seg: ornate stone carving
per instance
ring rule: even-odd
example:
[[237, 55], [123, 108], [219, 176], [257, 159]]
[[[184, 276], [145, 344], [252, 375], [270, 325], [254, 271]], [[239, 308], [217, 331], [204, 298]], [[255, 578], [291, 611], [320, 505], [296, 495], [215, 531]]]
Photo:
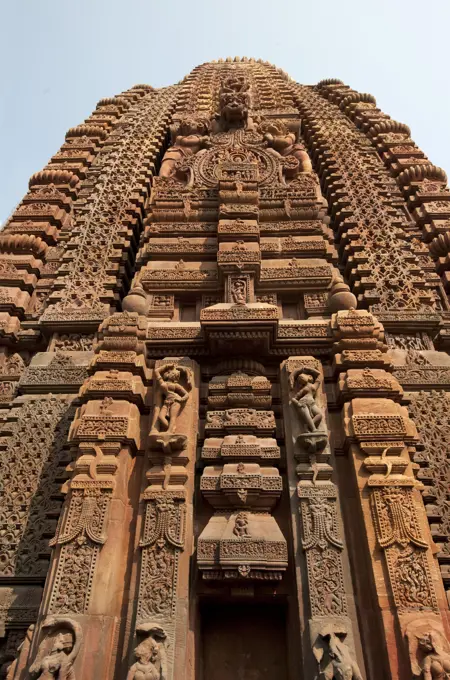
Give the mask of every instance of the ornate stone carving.
[[160, 446], [164, 449], [170, 451], [186, 447], [186, 436], [176, 432], [177, 420], [181, 410], [189, 399], [189, 394], [192, 389], [192, 378], [190, 370], [176, 363], [171, 363], [155, 368], [154, 376], [156, 381], [156, 399], [150, 435], [150, 442], [154, 445]]
[[162, 628], [151, 623], [138, 625], [136, 633], [139, 637], [143, 638], [134, 649], [134, 655], [137, 660], [131, 667], [127, 676], [127, 680], [167, 680], [167, 662], [164, 643], [166, 639], [166, 634]]
[[[73, 411], [66, 400], [53, 397], [28, 401], [22, 405], [17, 414], [16, 420], [9, 424], [0, 458], [0, 484], [2, 491], [2, 509], [0, 515], [0, 522], [5, 539], [0, 548], [1, 573], [5, 576], [38, 576], [46, 573], [49, 555], [45, 534], [49, 525], [49, 517], [59, 511], [60, 501], [56, 499], [59, 486], [58, 482], [63, 466], [69, 462], [64, 448]], [[36, 503], [34, 499], [36, 493], [40, 493], [40, 502]], [[20, 451], [20, 457], [16, 457], [16, 451]]]
[[[382, 315], [379, 320], [399, 318], [398, 313], [406, 318], [419, 320], [428, 315], [431, 319], [433, 312], [433, 294], [427, 289], [424, 276], [411, 253], [405, 251], [402, 224], [405, 220], [399, 211], [395, 215], [390, 197], [385, 197], [379, 190], [380, 183], [391, 181], [387, 172], [378, 156], [366, 152], [371, 142], [346, 117], [332, 101], [333, 86], [326, 85], [315, 90], [300, 86], [293, 86], [298, 94], [298, 104], [302, 114], [307, 140], [328, 154], [329, 164], [320, 167], [320, 173], [326, 186], [331, 186], [339, 175], [345, 197], [345, 209], [341, 210], [341, 194], [333, 196], [338, 216], [336, 222], [336, 228], [340, 234], [353, 231], [349, 224], [355, 224], [354, 232], [362, 249], [358, 248], [358, 263], [354, 264], [354, 274], [361, 282], [362, 294], [374, 311]], [[362, 255], [365, 265], [359, 264]]]
[[232, 301], [236, 304], [246, 304], [248, 296], [247, 293], [247, 283], [246, 279], [242, 278], [234, 278], [231, 282], [231, 297]]
[[131, 196], [141, 189], [140, 179], [150, 162], [156, 157], [157, 147], [155, 143], [160, 125], [166, 122], [174, 94], [172, 90], [166, 89], [158, 92], [150, 92], [124, 114], [124, 124], [120, 135], [115, 136], [105, 151], [97, 156], [92, 167], [92, 174], [81, 209], [75, 211], [75, 221], [71, 243], [77, 249], [69, 251], [75, 256], [66, 269], [60, 268], [59, 273], [64, 284], [62, 291], [53, 294], [43, 316], [43, 322], [51, 325], [61, 321], [83, 321], [94, 325], [109, 314], [109, 305], [114, 302], [112, 290], [119, 274], [119, 265], [117, 259], [117, 247], [124, 248], [123, 237], [132, 221], [130, 214]]
[[389, 486], [381, 486], [383, 482], [377, 482], [381, 487], [372, 489], [371, 504], [378, 543], [385, 553], [391, 580], [395, 603], [399, 611], [424, 610], [422, 609], [437, 610], [437, 602], [428, 561], [429, 544], [421, 535], [411, 490], [400, 485], [401, 481], [394, 478]]
[[302, 426], [303, 432], [297, 436], [297, 441], [300, 442], [311, 451], [319, 450], [325, 446], [328, 440], [323, 421], [323, 412], [316, 402], [316, 395], [321, 386], [320, 372], [312, 366], [304, 366], [290, 373], [289, 380], [291, 390], [290, 401], [293, 405], [295, 409]]
[[450, 644], [442, 630], [442, 626], [435, 620], [426, 617], [422, 617], [410, 621], [406, 627], [405, 634], [408, 646], [410, 659], [414, 678], [420, 678], [423, 680], [447, 680], [450, 676]]
[[140, 581], [138, 615], [138, 622], [144, 622], [150, 620], [163, 620], [166, 615], [173, 617], [176, 599], [178, 552], [184, 549], [185, 531], [185, 497], [182, 491], [169, 491], [159, 492], [150, 489], [145, 493], [146, 511], [144, 530], [140, 545], [142, 549], [141, 577]]
[[299, 172], [312, 172], [312, 166], [308, 155], [303, 146], [295, 141], [295, 136], [288, 128], [282, 120], [269, 119], [261, 123], [259, 127], [268, 146], [288, 161], [284, 167], [284, 171], [287, 177], [292, 178], [296, 176]]
[[49, 617], [43, 622], [42, 626], [45, 636], [40, 645], [35, 659], [29, 669], [29, 675], [31, 679], [51, 680], [52, 678], [60, 680], [76, 680], [73, 664], [79, 652], [82, 642], [83, 636], [80, 624], [69, 618], [63, 618]]
[[314, 644], [313, 651], [317, 662], [318, 668], [317, 680], [364, 680], [362, 675], [352, 653], [346, 643], [347, 629], [331, 624], [323, 627]]
[[56, 535], [50, 542], [51, 546], [62, 546], [49, 610], [55, 614], [65, 613], [82, 614], [87, 610], [91, 596], [92, 582], [100, 549], [106, 540], [107, 513], [112, 489], [112, 483], [97, 481], [78, 482], [73, 480], [71, 484], [72, 489], [70, 502], [67, 515], [62, 518], [61, 526]]
[[211, 411], [207, 413], [205, 429], [210, 431], [232, 433], [234, 432], [257, 431], [268, 433], [272, 432], [275, 428], [275, 421], [273, 412], [269, 411], [256, 411], [255, 409], [237, 408], [221, 411]]
[[243, 71], [228, 76], [223, 80], [220, 95], [220, 116], [223, 127], [226, 129], [237, 127], [246, 123], [250, 104], [250, 82]]
[[[437, 544], [439, 551], [437, 557], [445, 576], [447, 562], [450, 556], [450, 514], [448, 506], [448, 501], [450, 485], [450, 461], [448, 457], [448, 435], [450, 427], [450, 414], [448, 393], [439, 391], [432, 391], [431, 393], [421, 392], [408, 395], [410, 399], [409, 410], [417, 426], [421, 440], [425, 448], [423, 454], [415, 454], [418, 461], [421, 457], [423, 466], [418, 473], [418, 478], [427, 484], [423, 490], [425, 502], [431, 505], [428, 513], [433, 539]], [[450, 585], [446, 578], [446, 587], [448, 591]]]
[[163, 158], [159, 174], [160, 177], [176, 177], [182, 181], [185, 177], [185, 171], [183, 167], [183, 161], [187, 158], [199, 152], [201, 148], [206, 148], [209, 144], [209, 121], [205, 118], [190, 116], [183, 116], [176, 124], [172, 126], [172, 145], [166, 152]]
[[338, 522], [336, 502], [337, 498], [336, 488], [331, 484], [325, 484], [321, 486], [298, 486], [298, 493], [300, 504], [303, 530], [302, 547], [306, 554], [312, 616], [346, 615], [347, 611], [341, 553], [343, 547]]

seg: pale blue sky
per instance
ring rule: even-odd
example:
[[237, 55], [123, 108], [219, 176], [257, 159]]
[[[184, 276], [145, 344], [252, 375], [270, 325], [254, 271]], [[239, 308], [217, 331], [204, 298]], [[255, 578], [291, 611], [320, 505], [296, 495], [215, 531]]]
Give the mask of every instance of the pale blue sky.
[[310, 85], [329, 77], [339, 78], [357, 90], [374, 94], [382, 110], [411, 127], [413, 137], [434, 162], [450, 172], [450, 97], [448, 71], [450, 52], [450, 0], [307, 0], [154, 0], [0, 0], [1, 37], [0, 46], [0, 135], [1, 144], [0, 222], [5, 220], [26, 191], [29, 175], [42, 168], [63, 142], [66, 129], [82, 122], [94, 108], [100, 98], [112, 96], [140, 82], [159, 87], [177, 82], [196, 65], [215, 58], [238, 55], [265, 59], [284, 69], [297, 81]]

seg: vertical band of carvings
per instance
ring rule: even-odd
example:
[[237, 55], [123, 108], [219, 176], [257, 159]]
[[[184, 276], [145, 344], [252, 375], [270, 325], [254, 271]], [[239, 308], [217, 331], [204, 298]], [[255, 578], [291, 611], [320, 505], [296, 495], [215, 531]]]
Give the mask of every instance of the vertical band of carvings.
[[399, 484], [405, 480], [389, 480], [400, 485], [394, 486], [388, 485], [373, 489], [371, 495], [371, 505], [378, 543], [384, 551], [390, 577], [395, 604], [399, 613], [414, 610], [422, 611], [426, 609], [437, 611], [438, 606], [430, 569], [426, 552], [429, 548], [428, 542], [422, 537], [418, 521], [416, 508], [410, 489]]
[[[145, 474], [146, 487], [142, 495], [145, 510], [140, 543], [140, 565], [137, 573], [138, 585], [134, 655], [137, 661], [130, 664], [129, 679], [140, 678], [139, 671], [169, 680], [177, 677], [184, 667], [188, 621], [189, 562], [190, 556], [186, 550], [186, 540], [188, 536], [192, 539], [192, 514], [193, 472], [198, 414], [197, 365], [187, 358], [157, 360], [153, 372], [153, 413], [148, 440], [148, 468]], [[148, 656], [148, 647], [154, 648], [154, 656]]]
[[419, 479], [424, 483], [423, 497], [426, 504], [431, 506], [429, 512], [432, 536], [438, 548], [437, 556], [447, 593], [447, 597], [450, 606], [450, 576], [447, 565], [450, 559], [450, 507], [449, 503], [450, 487], [450, 463], [448, 441], [450, 426], [450, 400], [448, 392], [434, 390], [429, 392], [410, 393], [408, 410], [418, 429], [421, 441], [426, 448], [421, 455], [422, 462], [427, 466], [421, 468], [418, 474]]
[[42, 321], [47, 324], [57, 321], [72, 321], [99, 322], [107, 316], [114, 301], [113, 289], [120, 269], [116, 251], [127, 246], [131, 237], [134, 221], [129, 209], [133, 202], [133, 192], [140, 192], [142, 175], [147, 173], [150, 182], [152, 164], [155, 160], [174, 101], [175, 87], [159, 91], [151, 91], [127, 111], [118, 134], [113, 133], [111, 143], [97, 158], [96, 192], [87, 206], [80, 206], [75, 212], [74, 236], [71, 242], [76, 247], [74, 260], [59, 273], [63, 277], [58, 283], [58, 291], [52, 295], [51, 304], [43, 314]]
[[140, 543], [142, 550], [142, 574], [139, 586], [139, 596], [137, 617], [138, 625], [152, 619], [155, 623], [160, 620], [166, 625], [168, 617], [174, 619], [176, 604], [176, 590], [178, 574], [178, 555], [184, 548], [186, 521], [185, 495], [183, 491], [172, 491], [156, 492], [149, 489], [144, 494], [146, 505], [145, 521], [142, 539]]
[[[359, 298], [371, 307], [381, 321], [407, 319], [438, 321], [435, 305], [436, 292], [435, 287], [427, 282], [413, 253], [409, 252], [402, 229], [405, 221], [399, 208], [394, 208], [385, 193], [392, 180], [380, 160], [371, 148], [369, 140], [340, 112], [339, 108], [312, 89], [295, 85], [298, 105], [302, 113], [306, 138], [331, 196], [335, 229], [339, 237], [345, 234], [357, 236], [358, 257], [353, 258], [353, 273], [358, 283]], [[332, 190], [337, 182], [340, 191]]]
[[72, 480], [71, 495], [67, 516], [63, 518], [61, 530], [49, 544], [53, 546], [61, 545], [62, 547], [48, 612], [55, 614], [67, 613], [82, 614], [88, 610], [93, 578], [100, 548], [106, 541], [107, 512], [113, 487], [111, 482], [98, 483], [92, 482], [78, 483]]
[[340, 535], [337, 512], [337, 491], [333, 483], [319, 488], [298, 488], [303, 531], [302, 547], [306, 554], [310, 594], [311, 613], [313, 617], [347, 615], [348, 611], [343, 576], [343, 568], [341, 556], [343, 545]]
[[[323, 391], [323, 374], [320, 362], [312, 357], [291, 357], [282, 364], [283, 405], [286, 431], [286, 446], [290, 465], [296, 460], [295, 472], [298, 479], [297, 490], [302, 530], [301, 546], [305, 555], [310, 615], [310, 635], [313, 652], [319, 671], [319, 677], [337, 677], [346, 669], [348, 678], [358, 679], [362, 677], [354, 657], [352, 638], [352, 627], [349, 615], [344, 577], [343, 542], [340, 515], [337, 502], [337, 488], [332, 478], [333, 473], [332, 460], [325, 417], [325, 401]], [[335, 654], [335, 645], [339, 646], [340, 652]], [[343, 641], [349, 634], [349, 644]]]

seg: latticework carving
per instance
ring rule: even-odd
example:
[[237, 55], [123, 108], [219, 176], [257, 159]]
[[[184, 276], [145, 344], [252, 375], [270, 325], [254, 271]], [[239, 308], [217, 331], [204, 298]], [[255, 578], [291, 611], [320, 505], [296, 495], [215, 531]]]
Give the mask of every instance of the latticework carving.
[[5, 576], [37, 576], [46, 574], [50, 553], [47, 536], [52, 533], [52, 527], [62, 502], [56, 499], [59, 492], [59, 480], [68, 460], [65, 448], [68, 431], [73, 412], [66, 400], [52, 397], [25, 402], [19, 410], [17, 420], [3, 427], [3, 449], [0, 460], [0, 470], [2, 502], [1, 522], [4, 538], [1, 548], [1, 573]]
[[450, 583], [448, 571], [448, 564], [450, 560], [450, 456], [450, 400], [447, 392], [432, 391], [410, 394], [409, 411], [417, 426], [425, 450], [417, 455], [421, 467], [417, 477], [425, 484], [423, 495], [433, 537], [439, 549], [437, 557], [441, 565], [441, 570], [447, 590], [450, 590]]

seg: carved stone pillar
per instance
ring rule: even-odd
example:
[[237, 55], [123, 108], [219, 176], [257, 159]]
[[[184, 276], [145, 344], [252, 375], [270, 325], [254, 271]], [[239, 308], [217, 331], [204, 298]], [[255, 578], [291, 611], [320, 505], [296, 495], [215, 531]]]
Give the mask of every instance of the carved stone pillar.
[[133, 652], [134, 659], [130, 661], [130, 678], [140, 678], [139, 672], [158, 673], [165, 680], [180, 680], [185, 677], [186, 652], [189, 623], [188, 597], [189, 593], [189, 570], [193, 544], [193, 509], [194, 469], [198, 423], [198, 401], [199, 371], [197, 363], [187, 358], [156, 360], [153, 376], [153, 412], [147, 456], [148, 464], [143, 485], [141, 526], [138, 530], [140, 559], [135, 567], [132, 581], [137, 583], [136, 601], [132, 601], [129, 619], [135, 619], [135, 641]]
[[[319, 669], [319, 677], [346, 677], [358, 680], [362, 678], [358, 663], [362, 666], [362, 659], [356, 660], [354, 636], [355, 624], [350, 617], [349, 599], [351, 588], [344, 550], [344, 542], [338, 497], [338, 490], [334, 481], [333, 462], [325, 417], [326, 402], [323, 390], [323, 374], [320, 362], [312, 357], [291, 357], [282, 364], [281, 379], [288, 473], [293, 521], [297, 583], [303, 605], [302, 620], [309, 621], [309, 635], [303, 635], [303, 655], [307, 677], [312, 677], [313, 671]], [[312, 647], [313, 657], [307, 641], [308, 636]]]
[[[366, 311], [339, 312], [333, 317], [332, 326], [337, 342], [335, 346], [335, 371], [339, 373], [340, 399], [349, 400], [344, 406], [345, 447], [353, 473], [352, 480], [364, 532], [358, 536], [353, 523], [353, 540], [358, 542], [358, 554], [369, 554], [369, 576], [364, 583], [366, 589], [374, 593], [389, 652], [387, 670], [392, 678], [409, 679], [412, 673], [420, 675], [424, 656], [417, 648], [421, 631], [434, 632], [445, 640], [446, 623], [446, 604], [442, 584], [434, 556], [435, 548], [431, 538], [419, 489], [423, 485], [414, 478], [410, 456], [415, 450], [417, 431], [405, 408], [394, 402], [403, 395], [397, 380], [381, 367], [391, 368], [382, 339], [383, 329], [373, 316]], [[362, 624], [363, 635], [372, 636], [378, 625], [375, 618], [371, 625]], [[359, 574], [363, 563], [358, 563]]]
[[[73, 475], [66, 489], [68, 493], [55, 537], [49, 542], [55, 549], [31, 650], [26, 660], [21, 656], [13, 678], [40, 677], [53, 665], [59, 670], [59, 677], [64, 677], [63, 671], [79, 678], [88, 677], [113, 678], [116, 666], [117, 642], [121, 632], [121, 619], [124, 602], [129, 586], [129, 539], [133, 532], [139, 492], [140, 475], [135, 472], [136, 459], [134, 455], [140, 446], [140, 412], [144, 406], [145, 394], [142, 369], [139, 365], [139, 355], [144, 348], [138, 340], [140, 330], [137, 315], [120, 314], [106, 320], [99, 329], [100, 342], [90, 368], [93, 374], [84, 384], [80, 393], [81, 405], [78, 409], [69, 434], [70, 443], [77, 446], [77, 460], [72, 466]], [[121, 346], [129, 350], [124, 352], [113, 349]], [[114, 370], [103, 370], [112, 365]], [[24, 673], [24, 662], [28, 670]]]

